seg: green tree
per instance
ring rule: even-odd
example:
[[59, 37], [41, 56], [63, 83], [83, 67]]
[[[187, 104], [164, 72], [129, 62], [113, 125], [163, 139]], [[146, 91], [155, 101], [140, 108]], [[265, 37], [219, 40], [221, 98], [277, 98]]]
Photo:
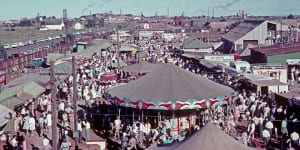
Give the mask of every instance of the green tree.
[[96, 21], [93, 19], [89, 19], [87, 24], [86, 27], [91, 28], [91, 27], [95, 27], [96, 25]]
[[287, 19], [294, 19], [294, 16], [291, 14], [287, 16]]
[[103, 27], [105, 22], [104, 19], [105, 18], [101, 18], [99, 22], [99, 26]]

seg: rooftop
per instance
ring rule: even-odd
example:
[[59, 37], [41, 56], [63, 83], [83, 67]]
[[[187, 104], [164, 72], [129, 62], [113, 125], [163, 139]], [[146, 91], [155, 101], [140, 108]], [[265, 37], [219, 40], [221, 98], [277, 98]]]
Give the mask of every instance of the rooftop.
[[280, 45], [266, 46], [262, 47], [250, 48], [250, 49], [263, 54], [267, 56], [269, 56], [283, 54], [298, 52], [300, 52], [300, 42], [295, 43], [286, 45]]
[[247, 20], [241, 23], [237, 26], [224, 35], [222, 37], [226, 40], [233, 42], [234, 42], [238, 40], [254, 29], [266, 20]]
[[194, 37], [191, 37], [183, 41], [183, 48], [186, 49], [198, 49], [196, 48], [201, 49], [206, 49], [212, 47], [210, 46], [198, 39]]

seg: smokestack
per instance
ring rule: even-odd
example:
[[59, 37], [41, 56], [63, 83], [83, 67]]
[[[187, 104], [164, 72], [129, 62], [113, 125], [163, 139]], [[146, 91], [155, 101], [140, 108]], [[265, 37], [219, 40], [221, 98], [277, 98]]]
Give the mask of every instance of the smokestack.
[[213, 13], [212, 18], [214, 18], [214, 6], [213, 9]]
[[208, 15], [207, 15], [209, 19], [210, 13], [210, 8], [208, 6]]

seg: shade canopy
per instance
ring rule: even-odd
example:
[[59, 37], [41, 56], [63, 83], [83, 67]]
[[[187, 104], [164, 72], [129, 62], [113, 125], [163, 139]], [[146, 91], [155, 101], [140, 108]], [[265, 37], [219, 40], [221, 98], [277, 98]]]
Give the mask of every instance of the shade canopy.
[[128, 72], [139, 73], [147, 73], [151, 72], [158, 67], [157, 66], [157, 65], [144, 61], [141, 61], [140, 63], [129, 65], [128, 66], [124, 68], [124, 71]]
[[[215, 98], [222, 100], [227, 96], [235, 92], [231, 88], [217, 83], [201, 77], [195, 74], [171, 64], [161, 64], [159, 67], [149, 74], [127, 84], [115, 88], [109, 89], [108, 93], [113, 97], [117, 97], [120, 101], [122, 103], [130, 101], [133, 105], [145, 105], [142, 103], [146, 103], [155, 107], [159, 105], [164, 104], [168, 105], [166, 109], [180, 109], [183, 105], [188, 106], [186, 105], [192, 106], [195, 102], [199, 102], [199, 106], [207, 105], [206, 103], [206, 99]], [[178, 104], [179, 108], [177, 106], [177, 102], [188, 102], [184, 104]], [[139, 107], [143, 109], [147, 109], [148, 107]], [[138, 103], [132, 103], [137, 101]]]
[[26, 93], [32, 96], [32, 98], [35, 98], [42, 94], [46, 89], [38, 84], [39, 83], [32, 82], [30, 83], [29, 83], [25, 85], [23, 91], [24, 89], [24, 93]]
[[15, 115], [14, 111], [2, 105], [0, 105], [0, 127], [4, 126], [9, 120], [13, 119], [13, 118]]
[[168, 147], [157, 147], [156, 150], [248, 150], [251, 149], [247, 147], [241, 143], [237, 141], [232, 137], [231, 137], [225, 133], [225, 132], [218, 128], [216, 126], [209, 122], [201, 129], [193, 135], [190, 137], [181, 142]]

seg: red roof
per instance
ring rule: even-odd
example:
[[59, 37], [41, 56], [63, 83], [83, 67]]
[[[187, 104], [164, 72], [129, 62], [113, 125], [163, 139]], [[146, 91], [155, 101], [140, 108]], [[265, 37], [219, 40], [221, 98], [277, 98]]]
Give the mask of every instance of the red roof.
[[282, 46], [281, 44], [279, 45], [268, 46], [252, 48], [252, 50], [265, 54], [267, 56], [277, 55], [291, 53], [300, 52], [300, 42], [296, 42], [298, 43], [288, 44], [286, 44]]

